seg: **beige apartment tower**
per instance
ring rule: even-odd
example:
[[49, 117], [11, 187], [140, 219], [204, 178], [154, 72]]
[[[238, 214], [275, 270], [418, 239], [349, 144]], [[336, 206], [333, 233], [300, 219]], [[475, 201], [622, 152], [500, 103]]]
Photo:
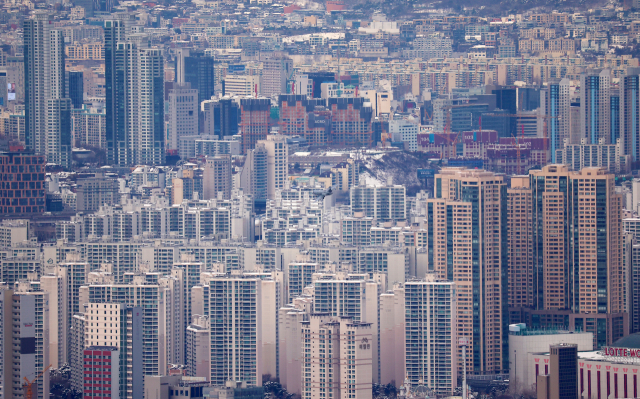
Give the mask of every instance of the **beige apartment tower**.
[[333, 317], [328, 313], [310, 314], [309, 320], [301, 323], [304, 356], [302, 364], [303, 379], [302, 394], [303, 399], [325, 398], [330, 399], [370, 399], [372, 395], [372, 365], [374, 345], [372, 341], [372, 325], [368, 323], [356, 322], [349, 317]]
[[508, 272], [509, 286], [509, 308], [532, 307], [534, 302], [533, 281], [533, 234], [532, 211], [532, 193], [528, 176], [512, 176], [511, 181], [511, 186], [507, 191], [508, 252], [509, 258]]
[[[434, 270], [439, 277], [456, 283], [456, 328], [459, 337], [469, 338], [470, 343], [466, 350], [467, 373], [498, 373], [508, 369], [507, 350], [508, 318], [507, 210], [507, 190], [502, 176], [482, 170], [468, 170], [464, 168], [444, 168], [435, 177], [435, 199], [427, 200], [427, 224], [429, 230], [427, 248], [429, 268]], [[462, 368], [461, 351], [458, 347], [458, 366]]]
[[231, 157], [228, 155], [219, 155], [211, 157], [207, 157], [206, 164], [203, 174], [203, 195], [204, 199], [216, 199], [220, 194], [223, 199], [230, 199], [231, 197], [232, 182], [231, 175]]
[[615, 193], [615, 176], [600, 168], [585, 168], [578, 172], [569, 171], [568, 166], [551, 164], [529, 174], [532, 199], [533, 247], [533, 268], [529, 280], [533, 281], [533, 311], [523, 313], [526, 322], [534, 313], [541, 322], [540, 328], [563, 323], [570, 328], [594, 333], [594, 347], [598, 348], [608, 345], [624, 335], [628, 328], [628, 316], [626, 312], [625, 279], [622, 258], [621, 195]]
[[265, 148], [267, 153], [267, 199], [275, 199], [275, 195], [276, 191], [284, 189], [288, 178], [288, 146], [286, 137], [279, 135], [269, 135], [266, 140], [259, 140], [256, 146]]

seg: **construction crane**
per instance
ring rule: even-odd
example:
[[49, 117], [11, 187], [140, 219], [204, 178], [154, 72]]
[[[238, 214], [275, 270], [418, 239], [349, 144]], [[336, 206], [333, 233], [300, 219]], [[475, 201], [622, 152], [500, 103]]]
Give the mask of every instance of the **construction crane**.
[[50, 364], [42, 371], [36, 376], [36, 378], [31, 381], [28, 380], [26, 376], [25, 378], [24, 376], [25, 384], [23, 384], [23, 389], [26, 389], [25, 399], [34, 399], [32, 385], [38, 380], [53, 366]]

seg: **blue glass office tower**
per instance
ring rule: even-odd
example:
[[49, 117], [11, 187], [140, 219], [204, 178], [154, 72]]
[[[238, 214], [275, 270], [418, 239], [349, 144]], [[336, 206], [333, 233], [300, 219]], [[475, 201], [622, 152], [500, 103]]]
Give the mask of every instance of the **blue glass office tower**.
[[619, 94], [620, 104], [619, 108], [620, 112], [620, 135], [623, 146], [623, 154], [631, 156], [633, 160], [639, 160], [640, 154], [640, 68], [627, 68], [625, 75], [620, 80], [620, 90]]
[[585, 73], [581, 74], [580, 82], [581, 92], [581, 107], [580, 111], [581, 125], [581, 131], [585, 133], [589, 143], [594, 144], [598, 144], [601, 138], [605, 140], [605, 144], [609, 144], [611, 138], [610, 127], [611, 129], [610, 114], [610, 97], [611, 71], [608, 69], [600, 70], [589, 70]]

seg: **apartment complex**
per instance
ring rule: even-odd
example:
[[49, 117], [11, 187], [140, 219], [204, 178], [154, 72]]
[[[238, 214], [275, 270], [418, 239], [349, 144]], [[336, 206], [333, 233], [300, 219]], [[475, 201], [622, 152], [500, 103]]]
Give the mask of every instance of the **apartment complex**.
[[[502, 177], [489, 172], [459, 168], [443, 168], [435, 177], [435, 199], [427, 200], [428, 252], [428, 262], [439, 277], [456, 283], [457, 331], [460, 337], [467, 337], [471, 343], [467, 351], [467, 372], [478, 373], [499, 372], [508, 368], [506, 338], [508, 331], [506, 317], [508, 313], [507, 248], [507, 209], [506, 186]], [[458, 359], [461, 360], [461, 351], [458, 350]]]

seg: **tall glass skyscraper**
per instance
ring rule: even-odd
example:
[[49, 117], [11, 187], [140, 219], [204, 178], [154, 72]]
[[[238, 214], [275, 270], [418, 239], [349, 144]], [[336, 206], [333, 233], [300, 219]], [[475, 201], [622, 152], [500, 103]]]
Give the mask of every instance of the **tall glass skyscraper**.
[[600, 70], [589, 70], [585, 73], [581, 74], [580, 81], [581, 95], [580, 109], [581, 131], [585, 134], [590, 144], [598, 144], [601, 138], [605, 139], [605, 144], [609, 144], [611, 139], [610, 130], [611, 126], [610, 121], [610, 97], [611, 71], [608, 69]]
[[621, 77], [619, 86], [620, 112], [620, 129], [624, 152], [625, 155], [630, 155], [633, 160], [638, 160], [640, 156], [640, 68], [634, 68], [628, 67], [626, 71], [625, 75]]
[[116, 20], [105, 21], [105, 71], [107, 123], [106, 135], [108, 163], [124, 166], [138, 164], [152, 165], [163, 164], [165, 159], [164, 128], [164, 62], [161, 49], [151, 47], [148, 37], [142, 33], [129, 34], [132, 18], [120, 14]]

